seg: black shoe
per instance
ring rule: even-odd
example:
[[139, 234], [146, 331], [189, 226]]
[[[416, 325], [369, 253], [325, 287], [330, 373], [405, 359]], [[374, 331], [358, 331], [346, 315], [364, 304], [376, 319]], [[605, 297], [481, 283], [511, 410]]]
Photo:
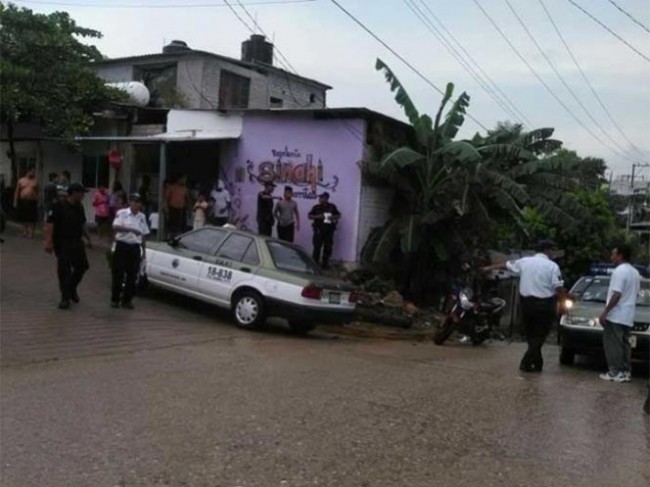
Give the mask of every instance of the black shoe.
[[117, 308], [119, 307], [119, 303], [115, 301], [111, 301], [110, 305], [112, 309], [113, 308]]
[[521, 364], [519, 368], [520, 371], [528, 373], [539, 373], [543, 372], [541, 367], [537, 367], [533, 365], [525, 365]]
[[64, 299], [63, 301], [62, 299], [58, 306], [58, 309], [63, 310], [69, 309], [70, 308], [70, 304], [69, 300]]
[[122, 304], [122, 308], [129, 309], [129, 310], [133, 310], [134, 308], [133, 304], [130, 302], [123, 302]]
[[80, 301], [80, 299], [76, 291], [73, 291], [70, 297], [70, 300], [75, 303], [79, 303]]

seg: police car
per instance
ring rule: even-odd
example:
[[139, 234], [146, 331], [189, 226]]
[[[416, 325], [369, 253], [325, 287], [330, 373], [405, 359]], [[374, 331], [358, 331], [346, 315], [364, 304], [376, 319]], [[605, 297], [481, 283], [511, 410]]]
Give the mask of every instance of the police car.
[[146, 262], [146, 276], [150, 284], [231, 310], [235, 323], [242, 328], [256, 328], [264, 324], [268, 316], [287, 319], [294, 332], [307, 333], [319, 323], [344, 323], [353, 321], [357, 297], [353, 287], [339, 280], [324, 276], [315, 262], [298, 246], [274, 239], [228, 228], [207, 226], [187, 233], [166, 242], [148, 243]]
[[[569, 365], [574, 363], [576, 355], [588, 355], [596, 353], [602, 353], [603, 348], [602, 341], [603, 329], [598, 320], [599, 316], [605, 307], [611, 274], [615, 266], [607, 264], [600, 264], [591, 267], [589, 274], [580, 278], [575, 284], [570, 291], [576, 300], [567, 300], [565, 304], [566, 314], [561, 317], [558, 336], [560, 347], [560, 364]], [[638, 296], [633, 329], [630, 334], [630, 343], [633, 357], [641, 359], [648, 359], [650, 348], [650, 280], [644, 277], [641, 281], [641, 289]], [[645, 268], [636, 267], [642, 275], [647, 276]]]

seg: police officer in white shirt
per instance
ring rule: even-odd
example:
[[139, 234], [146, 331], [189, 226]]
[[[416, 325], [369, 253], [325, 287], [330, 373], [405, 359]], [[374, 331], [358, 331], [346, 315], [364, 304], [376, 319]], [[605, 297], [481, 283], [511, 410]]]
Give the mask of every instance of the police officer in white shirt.
[[608, 372], [600, 375], [601, 379], [617, 382], [629, 382], [631, 378], [631, 349], [629, 341], [629, 333], [634, 324], [635, 309], [640, 289], [640, 274], [629, 262], [631, 255], [631, 248], [627, 245], [620, 245], [612, 250], [611, 261], [617, 266], [611, 276], [606, 306], [599, 318], [599, 322], [604, 327], [603, 338], [604, 349], [608, 367]]
[[123, 308], [133, 309], [132, 300], [135, 294], [135, 288], [141, 260], [141, 251], [144, 255], [145, 244], [144, 237], [150, 233], [147, 225], [146, 218], [142, 211], [142, 204], [140, 194], [131, 194], [129, 207], [118, 211], [113, 223], [113, 228], [115, 232], [115, 248], [113, 256], [112, 273], [112, 286], [111, 307], [117, 308], [121, 303]]
[[537, 245], [537, 251], [535, 255], [483, 268], [484, 271], [501, 270], [507, 270], [520, 276], [519, 290], [524, 330], [528, 344], [528, 348], [520, 363], [520, 370], [524, 372], [541, 372], [543, 367], [542, 347], [557, 317], [556, 299], [559, 297], [563, 303], [565, 296], [564, 284], [559, 266], [550, 258], [556, 245], [549, 240], [542, 240]]

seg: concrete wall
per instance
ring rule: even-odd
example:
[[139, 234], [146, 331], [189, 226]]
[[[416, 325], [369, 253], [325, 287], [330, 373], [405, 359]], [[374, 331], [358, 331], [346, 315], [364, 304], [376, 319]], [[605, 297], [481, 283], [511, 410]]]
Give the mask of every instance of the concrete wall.
[[[296, 109], [305, 108], [324, 108], [326, 105], [326, 91], [314, 85], [297, 80], [285, 74], [273, 71], [269, 73], [269, 96], [283, 100], [282, 108]], [[316, 101], [310, 101], [313, 94]]]
[[393, 189], [374, 186], [368, 184], [364, 182], [361, 187], [360, 204], [360, 209], [358, 225], [357, 258], [359, 258], [364, 245], [365, 245], [371, 232], [374, 228], [381, 227], [386, 223], [393, 200], [394, 193]]
[[[222, 154], [224, 178], [233, 200], [232, 222], [241, 228], [257, 231], [256, 214], [257, 194], [263, 188], [259, 180], [270, 176], [277, 184], [275, 195], [281, 196], [285, 184], [293, 187], [301, 218], [301, 231], [296, 233], [296, 242], [311, 252], [313, 231], [306, 214], [317, 201], [317, 195], [325, 191], [331, 194], [330, 202], [336, 204], [343, 215], [335, 235], [333, 259], [353, 263], [357, 256], [361, 177], [359, 162], [363, 156], [363, 145], [340, 120], [314, 120], [307, 116], [283, 116], [279, 114], [266, 115], [247, 115], [244, 120], [243, 134], [238, 143], [224, 144]], [[361, 120], [346, 120], [347, 126], [352, 126], [361, 133], [365, 133], [365, 122]]]

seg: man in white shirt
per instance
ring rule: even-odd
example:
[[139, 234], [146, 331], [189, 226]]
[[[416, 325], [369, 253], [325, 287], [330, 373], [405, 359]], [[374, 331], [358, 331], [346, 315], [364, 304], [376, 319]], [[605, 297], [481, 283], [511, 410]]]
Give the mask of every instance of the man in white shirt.
[[121, 302], [123, 308], [133, 309], [132, 300], [135, 294], [136, 281], [139, 273], [141, 257], [144, 253], [145, 243], [143, 237], [150, 233], [142, 207], [140, 194], [133, 194], [130, 198], [130, 206], [117, 212], [113, 225], [115, 233], [115, 247], [112, 264], [112, 286], [111, 307], [117, 308]]
[[214, 190], [211, 192], [210, 197], [214, 200], [213, 209], [213, 221], [216, 226], [222, 226], [228, 223], [230, 206], [231, 204], [231, 197], [224, 184], [221, 180], [218, 180]]
[[535, 255], [483, 268], [484, 271], [501, 270], [507, 270], [520, 277], [519, 290], [524, 330], [528, 344], [528, 348], [520, 363], [520, 370], [524, 372], [541, 372], [543, 367], [543, 358], [541, 350], [553, 324], [557, 319], [557, 312], [556, 301], [558, 297], [563, 300], [565, 295], [564, 284], [559, 266], [550, 259], [555, 247], [554, 243], [548, 240], [541, 240], [537, 246], [537, 251]]
[[629, 382], [631, 378], [631, 349], [629, 341], [629, 333], [634, 324], [635, 311], [636, 303], [640, 289], [640, 276], [638, 272], [629, 262], [631, 255], [631, 248], [626, 244], [615, 247], [611, 254], [611, 261], [617, 266], [611, 276], [606, 306], [599, 318], [599, 322], [604, 327], [603, 340], [605, 354], [608, 366], [608, 372], [600, 375], [601, 379], [617, 382]]

